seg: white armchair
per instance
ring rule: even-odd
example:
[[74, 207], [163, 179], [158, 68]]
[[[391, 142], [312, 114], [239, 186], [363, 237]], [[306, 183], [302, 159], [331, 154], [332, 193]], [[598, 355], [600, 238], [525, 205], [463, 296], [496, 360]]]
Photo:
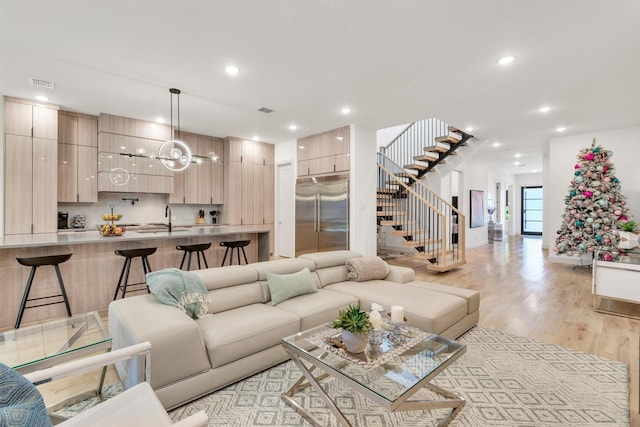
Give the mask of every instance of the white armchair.
[[58, 425], [68, 427], [91, 426], [91, 427], [124, 426], [140, 427], [153, 426], [203, 427], [208, 425], [208, 417], [203, 410], [174, 424], [161, 404], [147, 380], [150, 370], [150, 352], [151, 346], [150, 342], [146, 342], [110, 352], [63, 364], [24, 375], [25, 378], [35, 384], [79, 374], [91, 370], [124, 361], [136, 357], [143, 356], [147, 359], [144, 365], [145, 376], [144, 381], [105, 401], [86, 411], [82, 412]]

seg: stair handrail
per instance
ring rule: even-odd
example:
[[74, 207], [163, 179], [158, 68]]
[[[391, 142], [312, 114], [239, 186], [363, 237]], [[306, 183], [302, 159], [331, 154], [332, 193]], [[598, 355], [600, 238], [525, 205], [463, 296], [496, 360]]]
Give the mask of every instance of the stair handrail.
[[384, 147], [380, 147], [384, 150], [388, 148], [404, 135], [406, 132], [416, 124], [416, 122], [413, 122], [408, 125], [393, 139], [386, 145]]
[[[424, 190], [432, 195], [444, 204], [448, 206], [452, 210], [459, 216], [464, 217], [463, 213], [461, 211], [439, 195], [431, 190], [422, 180], [416, 180], [413, 182], [424, 189]], [[410, 173], [406, 169], [397, 164], [396, 162], [391, 159], [384, 153], [380, 152], [379, 154], [385, 158], [385, 160], [397, 167], [398, 169], [402, 170], [406, 173]], [[378, 162], [379, 166], [381, 164]], [[401, 180], [398, 182], [402, 182]]]

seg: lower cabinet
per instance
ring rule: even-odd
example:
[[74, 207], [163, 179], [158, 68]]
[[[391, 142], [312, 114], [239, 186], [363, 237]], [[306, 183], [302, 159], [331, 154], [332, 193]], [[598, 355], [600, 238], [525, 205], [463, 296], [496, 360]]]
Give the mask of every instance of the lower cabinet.
[[629, 317], [640, 318], [640, 286], [636, 286], [640, 278], [640, 248], [626, 250], [622, 258], [615, 262], [598, 260], [597, 255], [593, 262], [593, 276], [592, 287], [594, 310]]

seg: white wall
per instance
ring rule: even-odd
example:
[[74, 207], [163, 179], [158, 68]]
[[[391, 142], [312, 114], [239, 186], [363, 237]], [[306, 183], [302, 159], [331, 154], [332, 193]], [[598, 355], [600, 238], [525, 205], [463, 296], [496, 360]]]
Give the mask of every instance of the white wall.
[[376, 231], [376, 185], [377, 171], [375, 166], [377, 149], [376, 140], [376, 131], [353, 124], [350, 127], [351, 131], [350, 162], [351, 173], [350, 188], [350, 248], [367, 256], [375, 256], [377, 252]]
[[[604, 149], [614, 151], [611, 160], [616, 169], [615, 175], [621, 182], [622, 187], [621, 191], [627, 198], [628, 205], [636, 222], [640, 219], [640, 173], [638, 173], [637, 147], [640, 140], [640, 127], [630, 127], [632, 128], [615, 129], [597, 132], [554, 138], [549, 142], [549, 166], [546, 170], [546, 177], [544, 181], [548, 183], [544, 190], [544, 209], [545, 213], [544, 236], [544, 245], [550, 248], [554, 247], [556, 232], [560, 227], [564, 210], [564, 200], [573, 174], [578, 152], [582, 149], [591, 146], [592, 139], [596, 137], [596, 144], [602, 145]], [[550, 257], [554, 254], [550, 250]]]
[[4, 155], [5, 151], [4, 146], [4, 99], [0, 104], [0, 194], [2, 195], [0, 198], [0, 236], [4, 236]]
[[400, 125], [382, 129], [376, 131], [376, 141], [377, 147], [389, 145], [388, 144], [395, 138], [405, 129], [410, 125], [408, 124]]

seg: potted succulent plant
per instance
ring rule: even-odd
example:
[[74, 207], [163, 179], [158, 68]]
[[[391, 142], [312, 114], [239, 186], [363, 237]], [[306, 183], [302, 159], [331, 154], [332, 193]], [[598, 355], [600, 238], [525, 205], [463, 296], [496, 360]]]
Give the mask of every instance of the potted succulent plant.
[[342, 328], [342, 340], [347, 350], [352, 353], [362, 353], [366, 347], [368, 340], [368, 334], [373, 328], [367, 312], [361, 310], [360, 305], [350, 305], [347, 309], [339, 311], [338, 317], [333, 323], [333, 328]]
[[620, 223], [618, 232], [621, 240], [638, 240], [638, 234], [634, 231], [637, 229], [637, 225], [635, 221], [626, 221]]

